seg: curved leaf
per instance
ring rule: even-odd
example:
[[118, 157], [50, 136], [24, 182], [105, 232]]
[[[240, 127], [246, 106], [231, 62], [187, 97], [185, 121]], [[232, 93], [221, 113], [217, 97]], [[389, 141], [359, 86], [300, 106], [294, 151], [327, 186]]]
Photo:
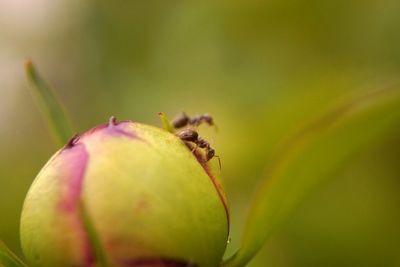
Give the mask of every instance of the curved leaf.
[[255, 194], [241, 241], [241, 246], [236, 254], [225, 262], [224, 266], [234, 267], [246, 265], [256, 254], [278, 226], [282, 224], [289, 214], [303, 198], [323, 180], [334, 172], [351, 159], [352, 155], [370, 147], [390, 133], [400, 129], [400, 90], [388, 89], [374, 91], [350, 100], [345, 101], [322, 115], [315, 118], [305, 125], [279, 146], [278, 146], [269, 163], [267, 169]]

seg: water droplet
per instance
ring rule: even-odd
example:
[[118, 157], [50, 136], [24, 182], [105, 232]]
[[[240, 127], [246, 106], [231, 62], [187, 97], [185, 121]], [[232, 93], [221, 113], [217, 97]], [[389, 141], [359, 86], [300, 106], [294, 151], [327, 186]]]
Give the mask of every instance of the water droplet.
[[232, 241], [230, 236], [229, 235], [227, 242], [227, 244], [231, 243], [231, 241]]

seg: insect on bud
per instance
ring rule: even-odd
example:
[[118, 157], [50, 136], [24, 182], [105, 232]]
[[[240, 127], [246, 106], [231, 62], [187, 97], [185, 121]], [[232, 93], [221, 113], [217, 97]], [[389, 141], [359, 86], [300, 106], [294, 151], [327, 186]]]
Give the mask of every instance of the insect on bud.
[[75, 136], [47, 162], [36, 178], [29, 191], [24, 204], [21, 220], [21, 236], [23, 251], [31, 266], [44, 267], [62, 267], [79, 266], [86, 267], [103, 266], [185, 266], [214, 267], [220, 264], [228, 240], [229, 222], [229, 213], [225, 196], [218, 178], [205, 160], [195, 156], [178, 136], [153, 126], [127, 121], [118, 122], [113, 117], [109, 123], [100, 125], [79, 136]]
[[181, 140], [191, 142], [196, 142], [198, 139], [198, 134], [197, 132], [190, 129], [186, 129], [184, 130], [178, 134], [178, 136]]
[[172, 126], [173, 124], [174, 128], [180, 128], [185, 126], [189, 123], [190, 119], [185, 113], [182, 113], [182, 114], [178, 116], [172, 121]]

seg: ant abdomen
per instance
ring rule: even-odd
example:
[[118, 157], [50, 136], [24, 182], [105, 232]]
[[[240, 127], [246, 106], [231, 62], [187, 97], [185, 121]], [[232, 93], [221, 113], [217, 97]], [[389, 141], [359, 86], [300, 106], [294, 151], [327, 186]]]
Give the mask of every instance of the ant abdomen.
[[181, 128], [187, 126], [189, 124], [190, 118], [184, 113], [182, 113], [182, 114], [178, 116], [174, 119], [173, 118], [172, 124], [175, 129]]

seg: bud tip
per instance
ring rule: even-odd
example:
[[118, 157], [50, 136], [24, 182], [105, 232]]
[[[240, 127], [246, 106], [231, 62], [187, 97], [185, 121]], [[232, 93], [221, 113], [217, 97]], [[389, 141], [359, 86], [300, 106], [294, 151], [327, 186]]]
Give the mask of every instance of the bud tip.
[[109, 122], [108, 126], [111, 127], [117, 125], [117, 120], [115, 116], [111, 116], [109, 120]]
[[64, 148], [68, 149], [66, 148], [70, 148], [72, 147], [76, 144], [79, 139], [79, 136], [76, 132], [68, 141], [64, 147]]

